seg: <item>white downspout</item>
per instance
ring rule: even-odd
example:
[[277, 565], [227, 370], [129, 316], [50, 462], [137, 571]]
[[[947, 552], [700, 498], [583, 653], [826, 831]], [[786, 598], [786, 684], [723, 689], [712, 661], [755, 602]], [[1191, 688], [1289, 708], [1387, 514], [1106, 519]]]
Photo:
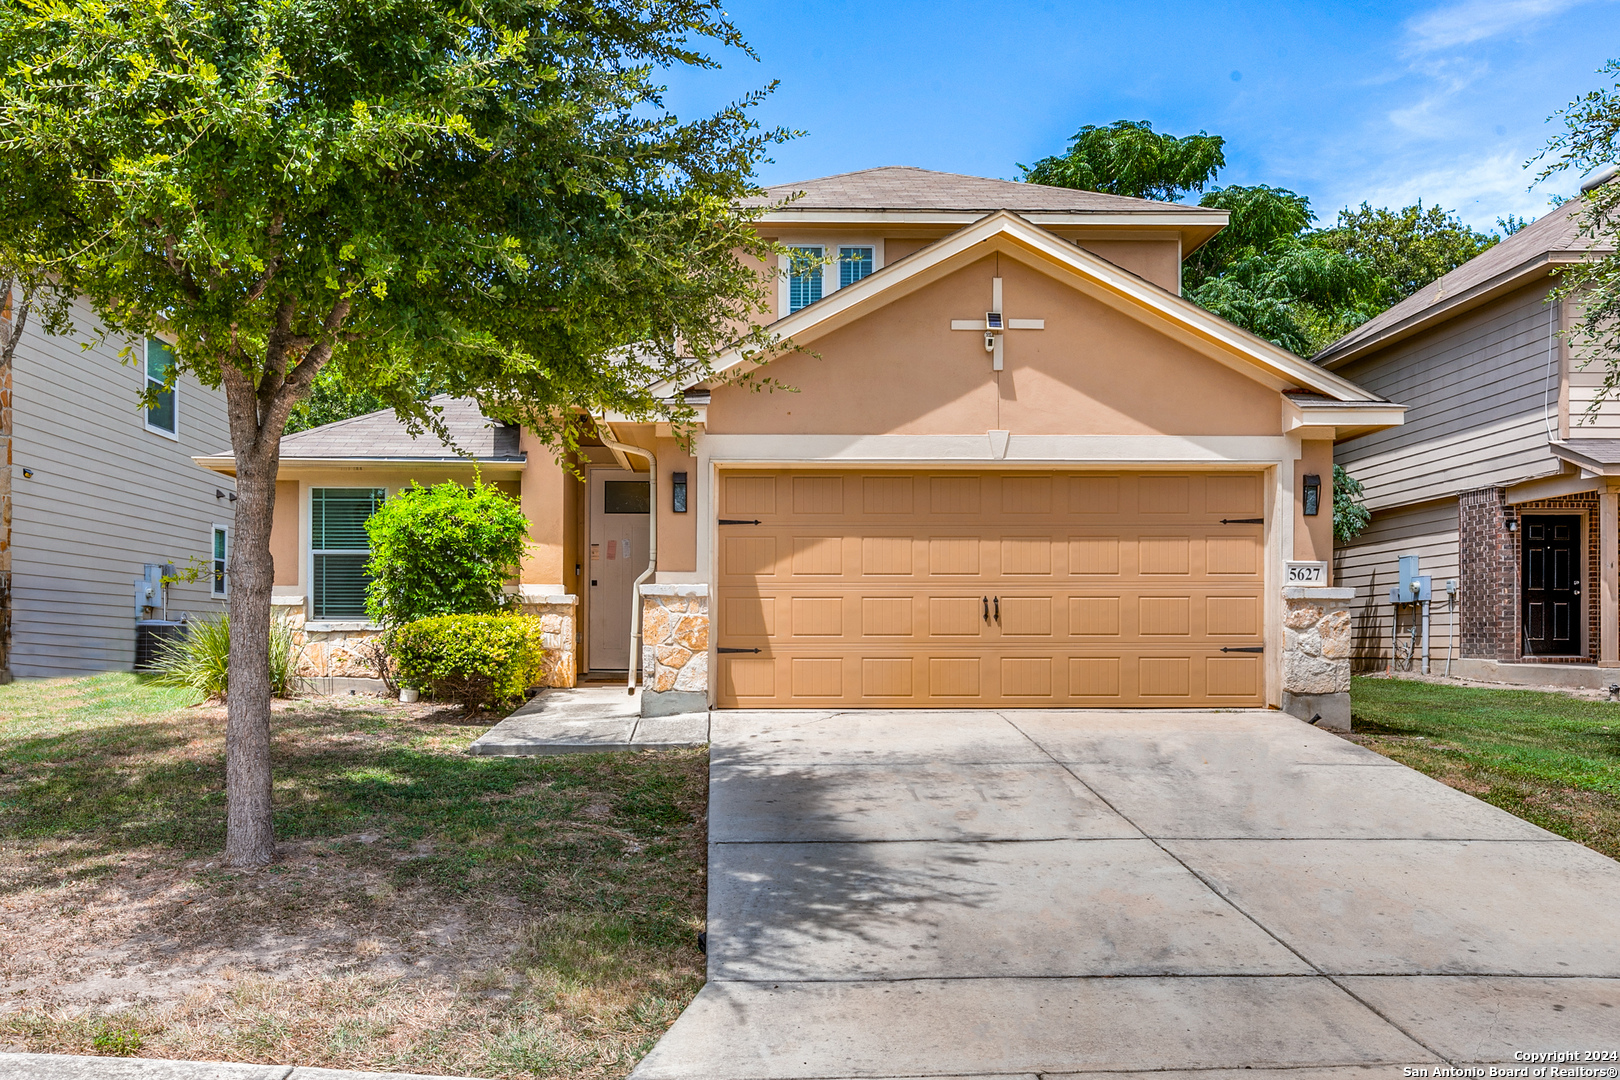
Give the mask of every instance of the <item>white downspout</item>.
[[616, 441], [610, 434], [611, 429], [605, 419], [595, 421], [599, 437], [604, 445], [623, 454], [631, 454], [645, 458], [649, 465], [649, 524], [648, 565], [632, 585], [632, 610], [627, 694], [634, 695], [640, 655], [641, 621], [641, 604], [640, 587], [654, 575], [656, 569], [657, 509], [656, 486], [657, 463], [655, 455], [649, 450]]

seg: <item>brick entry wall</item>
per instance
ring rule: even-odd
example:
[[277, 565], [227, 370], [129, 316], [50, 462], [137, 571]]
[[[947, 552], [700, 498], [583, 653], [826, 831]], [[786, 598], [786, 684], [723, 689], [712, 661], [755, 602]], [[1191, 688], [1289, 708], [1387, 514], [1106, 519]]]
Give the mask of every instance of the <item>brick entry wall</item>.
[[1511, 661], [1522, 659], [1519, 590], [1520, 551], [1518, 522], [1523, 515], [1543, 513], [1574, 513], [1585, 515], [1586, 556], [1581, 589], [1586, 602], [1586, 655], [1595, 662], [1601, 642], [1597, 602], [1599, 574], [1597, 519], [1598, 496], [1594, 491], [1508, 506], [1503, 488], [1488, 488], [1461, 494], [1459, 503], [1460, 615], [1460, 650], [1462, 657]]

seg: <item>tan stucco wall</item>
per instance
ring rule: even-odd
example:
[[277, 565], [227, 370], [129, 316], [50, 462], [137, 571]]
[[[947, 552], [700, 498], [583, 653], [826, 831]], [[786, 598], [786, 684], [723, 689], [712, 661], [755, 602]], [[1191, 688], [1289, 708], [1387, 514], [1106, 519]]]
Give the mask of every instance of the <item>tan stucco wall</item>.
[[1173, 293], [1180, 294], [1180, 244], [1174, 239], [1165, 241], [1087, 239], [1077, 240], [1079, 246]]
[[912, 254], [933, 242], [933, 238], [921, 237], [885, 237], [884, 242], [884, 255], [885, 265], [890, 265]]
[[[658, 439], [655, 449], [660, 470], [656, 487], [657, 509], [658, 571], [691, 572], [697, 569], [697, 518], [696, 509], [699, 480], [696, 459], [687, 452], [675, 438]], [[688, 488], [688, 511], [679, 515], [672, 510], [672, 474], [677, 471], [686, 472]]]
[[297, 481], [277, 481], [275, 495], [276, 499], [270, 538], [270, 548], [274, 569], [273, 585], [297, 587], [300, 575], [300, 490]]
[[520, 446], [527, 456], [527, 463], [521, 476], [520, 503], [524, 514], [530, 523], [530, 545], [523, 561], [521, 581], [525, 584], [570, 584], [572, 580], [572, 563], [566, 564], [570, 520], [567, 514], [565, 472], [556, 462], [549, 447], [526, 429], [520, 434]]
[[770, 363], [767, 374], [798, 389], [797, 393], [752, 393], [736, 386], [715, 389], [706, 427], [710, 433], [913, 434], [966, 434], [1005, 429], [1020, 434], [1182, 435], [1277, 435], [1281, 427], [1277, 392], [1164, 336], [1160, 329], [1123, 314], [1006, 254], [998, 258], [1008, 318], [1044, 318], [1044, 331], [1008, 331], [1004, 371], [997, 378], [979, 333], [949, 330], [951, 320], [980, 317], [987, 308], [998, 260], [985, 258], [809, 344], [816, 355], [792, 354]]
[[[1329, 440], [1306, 440], [1302, 442], [1302, 455], [1296, 464], [1294, 502], [1295, 509], [1294, 558], [1298, 560], [1323, 561], [1332, 562], [1332, 487], [1333, 443]], [[1303, 485], [1306, 474], [1315, 474], [1321, 478], [1321, 501], [1318, 514], [1312, 518], [1304, 516]]]

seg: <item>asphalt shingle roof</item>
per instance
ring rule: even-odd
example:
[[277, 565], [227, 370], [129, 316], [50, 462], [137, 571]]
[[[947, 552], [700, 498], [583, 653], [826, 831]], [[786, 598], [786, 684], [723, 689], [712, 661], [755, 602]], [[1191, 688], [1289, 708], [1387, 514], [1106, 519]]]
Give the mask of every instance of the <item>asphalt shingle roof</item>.
[[1603, 253], [1613, 249], [1581, 234], [1581, 223], [1576, 214], [1584, 200], [1576, 198], [1567, 201], [1519, 231], [1365, 323], [1327, 347], [1313, 359], [1318, 363], [1328, 362], [1397, 326], [1422, 318], [1427, 311], [1519, 267], [1548, 256], [1578, 259], [1589, 252]]
[[370, 413], [284, 436], [280, 446], [282, 460], [315, 459], [357, 460], [372, 459], [463, 460], [457, 449], [484, 461], [523, 460], [517, 427], [502, 426], [482, 415], [476, 401], [441, 395], [432, 399], [432, 404], [442, 409], [440, 416], [456, 448], [452, 449], [431, 433], [413, 437], [390, 409]]
[[1104, 212], [1211, 213], [1206, 208], [1072, 189], [933, 171], [907, 166], [887, 166], [768, 187], [765, 197], [748, 200], [747, 205], [766, 206], [802, 192], [785, 210], [921, 210], [989, 212], [1000, 210], [1031, 212]]

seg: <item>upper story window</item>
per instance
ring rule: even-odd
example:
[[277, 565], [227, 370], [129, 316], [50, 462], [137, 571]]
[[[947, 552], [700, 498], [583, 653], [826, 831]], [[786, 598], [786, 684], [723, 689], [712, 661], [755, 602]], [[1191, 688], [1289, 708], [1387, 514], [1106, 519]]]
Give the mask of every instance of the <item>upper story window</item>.
[[386, 490], [378, 488], [313, 488], [311, 492], [311, 617], [315, 620], [363, 620], [367, 619], [366, 596], [371, 579], [365, 569], [371, 553], [365, 522], [383, 503]]
[[824, 248], [817, 246], [792, 247], [793, 255], [789, 278], [789, 313], [794, 312], [821, 299], [823, 294]]
[[839, 250], [839, 287], [846, 287], [873, 273], [874, 267], [874, 251], [873, 247], [853, 246], [842, 246]]
[[178, 435], [177, 386], [170, 382], [176, 361], [172, 349], [162, 341], [148, 338], [146, 342], [144, 369], [146, 386], [153, 396], [146, 410], [145, 424], [148, 430], [173, 437]]

